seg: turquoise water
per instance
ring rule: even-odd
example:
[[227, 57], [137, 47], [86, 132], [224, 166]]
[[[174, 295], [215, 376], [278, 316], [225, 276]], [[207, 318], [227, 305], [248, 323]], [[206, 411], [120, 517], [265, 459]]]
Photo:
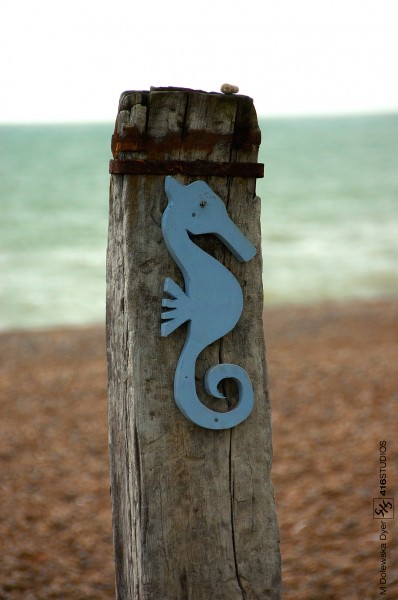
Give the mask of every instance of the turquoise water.
[[[266, 177], [258, 182], [257, 191], [262, 198], [262, 213], [265, 299], [267, 303], [307, 302], [334, 299], [398, 296], [398, 239], [397, 230], [398, 194], [398, 114], [381, 116], [284, 119], [261, 119], [263, 138], [260, 160], [266, 163]], [[72, 125], [0, 126], [0, 329], [9, 329], [103, 322], [104, 317], [105, 275], [110, 145], [113, 124]]]
[[257, 190], [263, 201], [263, 243], [265, 296], [268, 302], [312, 302], [320, 300], [398, 296], [398, 115], [300, 119], [263, 122], [262, 157], [266, 164], [266, 178], [258, 183]]

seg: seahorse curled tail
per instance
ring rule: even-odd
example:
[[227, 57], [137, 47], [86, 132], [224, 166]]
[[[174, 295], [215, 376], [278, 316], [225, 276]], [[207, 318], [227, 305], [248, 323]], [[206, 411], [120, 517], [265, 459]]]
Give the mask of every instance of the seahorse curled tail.
[[210, 368], [205, 374], [204, 385], [207, 393], [211, 396], [217, 398], [224, 398], [217, 387], [223, 379], [230, 378], [236, 381], [238, 389], [238, 401], [236, 406], [228, 412], [220, 412], [212, 410], [204, 405], [200, 400], [197, 394], [195, 380], [195, 366], [199, 352], [194, 352], [188, 341], [181, 354], [176, 369], [174, 381], [174, 393], [176, 404], [187, 419], [199, 426], [217, 430], [231, 428], [239, 424], [247, 418], [252, 411], [254, 400], [253, 386], [247, 373], [242, 367], [228, 363], [220, 364]]

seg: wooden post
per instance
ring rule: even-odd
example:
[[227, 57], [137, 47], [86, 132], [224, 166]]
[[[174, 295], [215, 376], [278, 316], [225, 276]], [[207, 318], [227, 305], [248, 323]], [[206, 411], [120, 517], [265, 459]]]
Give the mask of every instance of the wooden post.
[[[270, 472], [272, 458], [271, 427], [262, 321], [263, 305], [260, 216], [260, 200], [255, 194], [255, 177], [245, 175], [243, 163], [256, 163], [261, 136], [252, 100], [247, 96], [211, 93], [175, 88], [157, 88], [142, 92], [125, 92], [121, 97], [112, 146], [109, 234], [107, 264], [107, 352], [109, 379], [109, 434], [117, 599], [195, 600], [278, 599], [281, 594], [279, 536]], [[196, 362], [197, 391], [206, 406], [226, 411], [235, 393], [234, 385], [224, 385], [229, 402], [207, 398], [201, 386], [207, 368], [224, 362], [242, 366], [249, 374], [254, 390], [254, 407], [250, 416], [236, 427], [219, 431], [199, 427], [185, 418], [174, 403], [173, 382], [176, 366], [187, 333], [184, 325], [167, 338], [160, 337], [161, 302], [165, 277], [171, 277], [184, 289], [181, 273], [167, 251], [161, 231], [161, 218], [166, 207], [165, 174], [171, 174], [184, 185], [203, 179], [226, 204], [229, 215], [258, 251], [254, 259], [240, 264], [215, 236], [199, 236], [195, 241], [233, 273], [243, 289], [244, 309], [238, 324], [229, 334], [207, 347]], [[239, 176], [212, 170], [205, 177], [192, 174], [214, 163], [234, 163], [241, 169]]]

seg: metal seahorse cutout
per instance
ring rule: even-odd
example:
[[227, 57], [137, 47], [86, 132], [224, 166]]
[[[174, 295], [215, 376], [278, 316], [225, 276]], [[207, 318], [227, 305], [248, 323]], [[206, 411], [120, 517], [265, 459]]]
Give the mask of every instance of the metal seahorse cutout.
[[239, 283], [229, 270], [218, 261], [196, 245], [190, 238], [190, 234], [213, 234], [221, 240], [240, 262], [247, 262], [255, 256], [256, 249], [229, 217], [224, 203], [204, 181], [198, 181], [186, 186], [169, 176], [165, 179], [165, 187], [168, 203], [162, 218], [162, 233], [169, 252], [183, 274], [185, 291], [170, 278], [165, 278], [164, 291], [170, 297], [162, 299], [162, 306], [171, 309], [162, 313], [161, 336], [167, 336], [184, 323], [188, 322], [187, 337], [176, 368], [174, 383], [174, 396], [177, 405], [186, 418], [204, 428], [220, 430], [234, 427], [247, 418], [252, 411], [254, 400], [253, 388], [247, 372], [239, 366], [231, 364], [218, 364], [205, 373], [204, 384], [207, 394], [216, 398], [225, 398], [218, 389], [219, 383], [226, 378], [232, 378], [237, 383], [239, 395], [237, 405], [228, 412], [214, 411], [205, 406], [198, 397], [195, 384], [195, 366], [197, 358], [203, 349], [232, 330], [240, 318], [243, 308], [243, 295]]

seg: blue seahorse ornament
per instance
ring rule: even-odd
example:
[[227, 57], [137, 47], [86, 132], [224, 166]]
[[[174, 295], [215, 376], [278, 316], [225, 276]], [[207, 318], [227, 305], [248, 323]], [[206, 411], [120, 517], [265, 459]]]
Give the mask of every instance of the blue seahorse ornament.
[[239, 366], [231, 364], [219, 364], [209, 369], [205, 374], [204, 385], [207, 393], [216, 398], [225, 398], [218, 389], [219, 382], [226, 378], [234, 378], [238, 387], [239, 397], [237, 405], [228, 412], [220, 412], [209, 409], [198, 398], [195, 383], [195, 366], [197, 358], [203, 349], [232, 330], [240, 318], [243, 308], [243, 295], [239, 283], [229, 270], [218, 261], [196, 245], [190, 238], [190, 234], [213, 234], [221, 240], [240, 262], [247, 262], [255, 256], [256, 248], [242, 233], [230, 218], [223, 202], [204, 181], [196, 181], [187, 187], [168, 175], [165, 181], [165, 187], [168, 203], [162, 218], [162, 233], [169, 252], [183, 274], [184, 290], [170, 278], [166, 278], [163, 291], [170, 297], [162, 299], [162, 306], [169, 309], [162, 313], [161, 336], [167, 336], [184, 323], [188, 322], [187, 337], [176, 368], [174, 382], [174, 396], [177, 405], [186, 418], [201, 427], [218, 430], [232, 428], [247, 418], [252, 411], [254, 400], [253, 387], [247, 372]]

